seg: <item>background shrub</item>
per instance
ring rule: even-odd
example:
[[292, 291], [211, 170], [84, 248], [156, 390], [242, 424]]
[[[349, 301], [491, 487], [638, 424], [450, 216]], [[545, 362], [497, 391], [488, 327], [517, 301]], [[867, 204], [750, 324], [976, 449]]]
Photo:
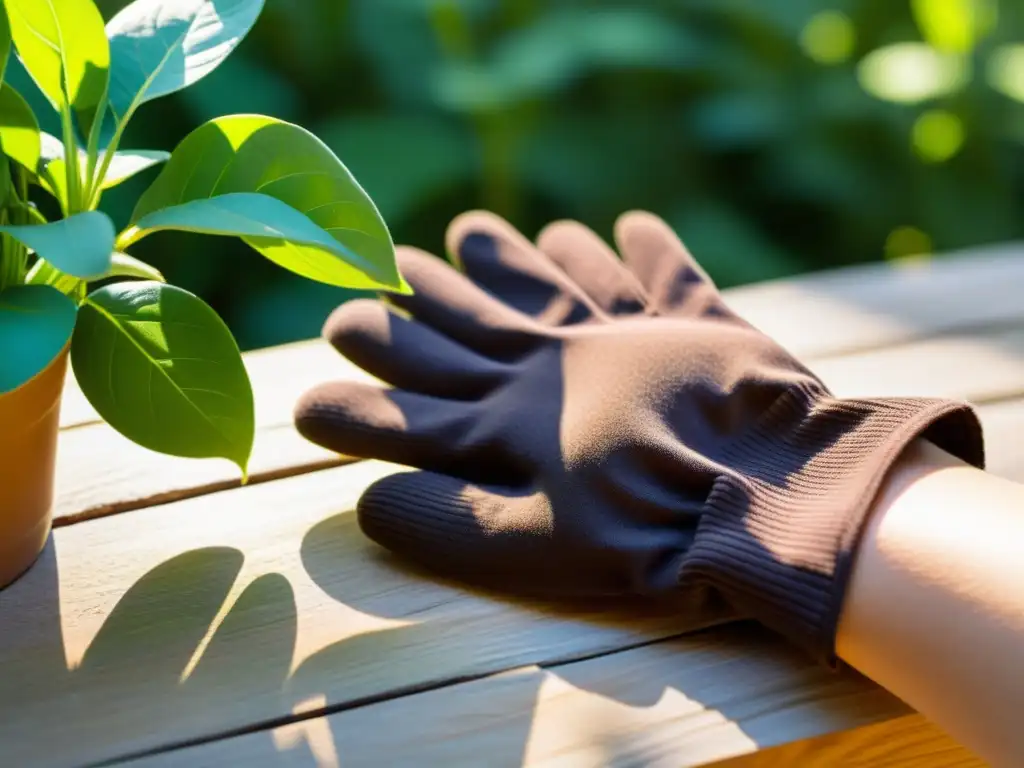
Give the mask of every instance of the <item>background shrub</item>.
[[[717, 280], [725, 286], [849, 264], [1020, 238], [1024, 225], [1024, 5], [1003, 0], [785, 0], [269, 0], [260, 22], [231, 59], [201, 84], [140, 111], [123, 146], [172, 149], [174, 141], [208, 118], [231, 112], [258, 112], [302, 123], [330, 144], [377, 201], [397, 240], [441, 252], [445, 224], [459, 212], [476, 206], [497, 210], [530, 235], [554, 218], [577, 217], [608, 237], [615, 215], [628, 208], [648, 208], [668, 218]], [[259, 259], [233, 240], [165, 234], [140, 244], [139, 255], [162, 269], [171, 281], [201, 293], [223, 314], [245, 349], [316, 335], [327, 311], [353, 293], [305, 282]], [[121, 226], [149, 176], [106, 195], [104, 207]], [[107, 19], [127, 1], [99, 0]]]

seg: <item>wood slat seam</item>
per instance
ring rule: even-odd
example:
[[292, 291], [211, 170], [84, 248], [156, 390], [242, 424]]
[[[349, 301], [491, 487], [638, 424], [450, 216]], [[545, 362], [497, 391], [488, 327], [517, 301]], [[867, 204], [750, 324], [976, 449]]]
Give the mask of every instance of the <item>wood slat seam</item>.
[[969, 337], [977, 336], [981, 337], [1008, 332], [1024, 328], [1024, 311], [1020, 315], [994, 322], [966, 323], [962, 325], [953, 325], [921, 333], [909, 334], [905, 337], [880, 343], [856, 344], [838, 348], [825, 353], [815, 353], [795, 355], [800, 362], [813, 370], [815, 364], [886, 350], [893, 350], [948, 338]]
[[[717, 625], [622, 645], [611, 649], [565, 655], [558, 658], [532, 664], [514, 665], [477, 674], [468, 674], [425, 683], [391, 689], [385, 692], [279, 717], [261, 720], [239, 728], [229, 729], [186, 740], [181, 740], [110, 758], [96, 765], [107, 766], [215, 743], [250, 734], [267, 732], [279, 728], [319, 719], [387, 702], [451, 688], [465, 684], [499, 678], [520, 672], [539, 671], [551, 671], [581, 663], [623, 654], [645, 647], [668, 644], [683, 638], [697, 638], [722, 626]], [[769, 713], [778, 706], [782, 696], [771, 695], [765, 702], [765, 710], [752, 712], [746, 719], [753, 720]], [[798, 700], [827, 704], [831, 698], [843, 698], [837, 691], [830, 696], [817, 691], [811, 700], [806, 694]], [[762, 693], [787, 693], [791, 686], [789, 679], [779, 679], [778, 684]], [[874, 725], [915, 714], [908, 706], [906, 712], [889, 718], [877, 720]], [[790, 696], [786, 703], [790, 706], [797, 700]]]
[[561, 667], [611, 656], [647, 647], [697, 636], [715, 627], [705, 628], [629, 643], [613, 648], [590, 652], [570, 653], [558, 658], [532, 664], [507, 666], [482, 673], [467, 674], [429, 682], [391, 689], [383, 692], [275, 718], [265, 719], [240, 728], [229, 729], [191, 739], [174, 742], [110, 758], [96, 764], [106, 766], [217, 742], [253, 733], [257, 733], [338, 714], [386, 702], [453, 687], [467, 683], [502, 677], [506, 675], [533, 670], [543, 670], [554, 671]]
[[467, 683], [484, 680], [518, 672], [526, 672], [539, 669], [538, 665], [529, 664], [515, 666], [493, 672], [466, 675], [438, 681], [399, 688], [337, 704], [274, 718], [266, 719], [244, 726], [190, 739], [173, 742], [105, 759], [93, 765], [97, 766], [109, 766], [158, 755], [213, 743], [254, 733], [259, 733], [378, 704], [384, 702], [444, 689]]
[[[238, 477], [219, 480], [185, 488], [174, 489], [120, 502], [113, 502], [89, 508], [77, 514], [64, 514], [54, 518], [52, 525], [54, 529], [139, 510], [244, 487]], [[245, 486], [260, 485], [274, 481], [335, 468], [363, 460], [338, 454], [315, 462], [285, 466], [267, 471], [251, 473]], [[260, 431], [270, 432], [283, 428], [279, 426]]]

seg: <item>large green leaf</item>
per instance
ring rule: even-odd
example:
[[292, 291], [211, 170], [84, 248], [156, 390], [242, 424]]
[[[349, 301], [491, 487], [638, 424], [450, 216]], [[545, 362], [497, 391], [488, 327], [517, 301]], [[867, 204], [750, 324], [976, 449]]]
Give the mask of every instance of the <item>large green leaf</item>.
[[75, 376], [88, 400], [111, 426], [133, 441], [149, 449], [176, 456], [196, 458], [225, 457], [239, 466], [245, 474], [254, 438], [254, 407], [250, 383], [237, 346], [223, 320], [207, 305], [188, 291], [156, 282], [117, 283], [91, 292], [79, 311], [79, 319], [73, 339], [71, 358]]
[[[274, 198], [301, 212], [343, 247], [332, 253], [320, 245], [290, 244], [285, 255], [280, 237], [244, 236], [247, 243], [275, 262], [293, 269], [304, 263], [309, 266], [298, 273], [342, 287], [405, 290], [397, 269], [391, 236], [374, 203], [344, 165], [322, 141], [299, 126], [264, 116], [241, 115], [219, 118], [196, 129], [180, 143], [157, 179], [140, 199], [132, 217], [132, 225], [138, 226], [143, 219], [162, 209], [234, 193], [260, 193]], [[336, 255], [343, 249], [359, 259]]]
[[109, 101], [114, 112], [120, 120], [135, 106], [186, 87], [206, 76], [230, 54], [252, 27], [263, 8], [264, 0], [137, 0], [114, 16], [105, 29], [110, 42], [112, 63]]
[[42, 225], [14, 225], [0, 226], [0, 231], [13, 237], [63, 272], [81, 279], [91, 279], [101, 276], [110, 269], [115, 235], [114, 225], [107, 215], [98, 211], [89, 211]]
[[75, 303], [59, 292], [47, 286], [14, 286], [0, 293], [0, 394], [16, 389], [45, 369], [61, 352], [71, 337], [75, 326], [76, 310]]
[[41, 150], [39, 125], [30, 107], [17, 91], [5, 82], [0, 87], [0, 140], [4, 153], [22, 165], [32, 173], [36, 172]]
[[109, 62], [109, 47], [104, 31], [102, 17], [93, 0], [4, 0], [9, 17], [12, 36], [20, 57], [34, 81], [57, 109], [64, 105], [71, 105], [77, 110], [90, 110], [99, 105], [106, 86]]
[[10, 24], [5, 6], [0, 5], [0, 82], [2, 82], [6, 73], [7, 64], [9, 60], [12, 47], [12, 38]]
[[346, 247], [299, 211], [273, 197], [257, 193], [231, 193], [185, 203], [159, 210], [142, 217], [126, 235], [133, 242], [150, 233], [170, 229], [212, 235], [240, 236], [256, 247], [270, 260], [306, 278], [333, 285], [349, 285], [353, 279], [353, 267], [365, 273], [373, 273], [374, 265]]

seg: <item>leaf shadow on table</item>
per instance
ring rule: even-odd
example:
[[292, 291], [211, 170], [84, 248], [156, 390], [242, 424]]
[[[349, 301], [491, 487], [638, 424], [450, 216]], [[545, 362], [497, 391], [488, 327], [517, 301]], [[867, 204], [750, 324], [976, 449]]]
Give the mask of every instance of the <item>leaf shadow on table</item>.
[[[677, 606], [662, 603], [580, 602], [555, 603], [469, 589], [416, 568], [369, 541], [360, 533], [354, 513], [347, 512], [323, 521], [308, 532], [302, 546], [303, 563], [312, 580], [332, 598], [363, 613], [412, 624], [362, 634], [330, 645], [303, 661], [287, 684], [294, 699], [323, 697], [330, 711], [350, 710], [319, 723], [308, 741], [291, 733], [275, 743], [278, 749], [287, 752], [287, 765], [370, 765], [387, 753], [389, 764], [479, 764], [485, 749], [487, 765], [521, 765], [527, 758], [541, 686], [560, 672], [533, 668], [534, 662], [565, 662], [705, 626], [679, 623]], [[642, 688], [640, 699], [626, 699], [607, 690], [592, 691], [628, 707], [652, 707], [663, 697], [667, 683], [657, 690]], [[451, 685], [502, 671], [508, 673], [486, 684]], [[586, 632], [604, 633], [596, 641], [580, 642]], [[338, 567], [345, 563], [365, 562], [365, 568]]]
[[[682, 764], [710, 760], [778, 742], [820, 734], [820, 718], [834, 716], [849, 725], [856, 712], [869, 724], [888, 708], [893, 717], [905, 713], [905, 706], [855, 674], [832, 674], [763, 628], [719, 619], [703, 625], [681, 623], [672, 613], [679, 605], [660, 603], [551, 603], [471, 589], [411, 565], [368, 541], [360, 532], [353, 513], [340, 514], [313, 527], [303, 540], [303, 563], [312, 579], [332, 598], [369, 615], [419, 623], [363, 634], [335, 643], [304, 660], [287, 684], [294, 699], [321, 696], [332, 716], [286, 727], [259, 747], [274, 750], [261, 757], [265, 763], [294, 766], [377, 765], [385, 755], [388, 765], [469, 765], [518, 766], [531, 761], [557, 758], [604, 765], [640, 765], [656, 759]], [[605, 633], [605, 647], [580, 647], [581, 621], [592, 634]], [[628, 645], [615, 665], [600, 656]], [[836, 705], [829, 714], [819, 711], [821, 699]], [[365, 562], [361, 568], [339, 568], [342, 562]]]
[[[201, 735], [210, 712], [280, 695], [291, 666], [296, 638], [296, 607], [290, 584], [281, 574], [262, 575], [246, 586], [227, 612], [220, 616], [243, 565], [243, 553], [230, 547], [210, 547], [189, 551], [163, 562], [138, 579], [118, 601], [93, 638], [64, 637], [62, 614], [95, 611], [95, 605], [77, 604], [61, 594], [58, 553], [52, 539], [38, 562], [24, 578], [0, 594], [0, 608], [5, 616], [16, 617], [19, 623], [0, 632], [0, 657], [19, 659], [19, 665], [8, 665], [0, 679], [0, 701], [23, 703], [0, 722], [0, 743], [4, 743], [4, 764], [23, 766], [85, 764], [111, 757], [112, 746], [120, 756]], [[85, 646], [80, 663], [68, 658], [70, 649]]]

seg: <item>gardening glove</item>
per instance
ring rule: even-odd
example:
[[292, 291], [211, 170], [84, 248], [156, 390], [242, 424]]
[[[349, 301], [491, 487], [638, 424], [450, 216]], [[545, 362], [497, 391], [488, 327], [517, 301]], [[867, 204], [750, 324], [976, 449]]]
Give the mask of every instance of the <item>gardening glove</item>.
[[342, 354], [392, 388], [352, 382], [326, 383], [306, 393], [295, 410], [298, 430], [315, 443], [352, 456], [389, 460], [422, 470], [387, 477], [367, 489], [357, 508], [364, 534], [389, 549], [437, 572], [489, 587], [556, 596], [677, 595], [697, 619], [726, 605], [730, 616], [760, 620], [828, 663], [834, 663], [834, 635], [852, 556], [865, 516], [887, 470], [908, 443], [921, 435], [971, 464], [983, 467], [982, 431], [975, 413], [964, 403], [922, 398], [838, 399], [801, 362], [728, 309], [715, 286], [664, 222], [646, 213], [627, 213], [615, 227], [621, 260], [591, 231], [572, 221], [551, 225], [534, 245], [504, 221], [488, 213], [471, 213], [452, 222], [447, 243], [460, 271], [433, 256], [407, 247], [399, 250], [399, 268], [416, 293], [389, 298], [398, 311], [373, 300], [352, 301], [337, 309], [325, 325], [325, 335]]

